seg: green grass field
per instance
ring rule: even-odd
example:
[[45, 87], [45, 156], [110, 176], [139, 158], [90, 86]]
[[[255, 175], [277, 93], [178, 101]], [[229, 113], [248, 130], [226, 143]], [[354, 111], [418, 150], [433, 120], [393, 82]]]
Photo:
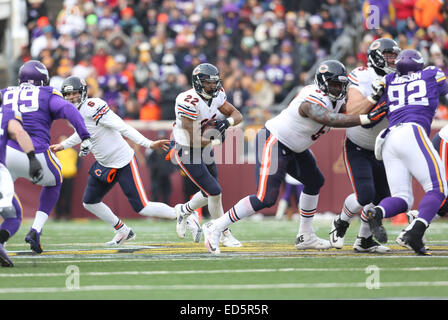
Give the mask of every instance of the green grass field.
[[[25, 235], [30, 226], [30, 221], [24, 221], [19, 231], [7, 244], [7, 250], [15, 264], [15, 268], [0, 268], [0, 300], [46, 299], [71, 300], [76, 299], [167, 300], [276, 300], [391, 299], [448, 299], [448, 220], [436, 220], [427, 231], [428, 242], [433, 256], [418, 257], [412, 252], [395, 244], [395, 238], [403, 227], [385, 222], [389, 237], [388, 245], [393, 251], [387, 254], [357, 254], [351, 248], [359, 228], [359, 220], [353, 221], [348, 231], [344, 249], [338, 250], [298, 252], [293, 245], [299, 222], [267, 219], [261, 221], [245, 220], [232, 227], [233, 234], [244, 243], [242, 248], [221, 248], [222, 254], [216, 257], [208, 254], [202, 242], [195, 244], [189, 238], [178, 239], [175, 232], [175, 222], [140, 219], [125, 221], [138, 234], [136, 239], [119, 247], [110, 248], [103, 245], [113, 237], [113, 233], [108, 225], [98, 220], [58, 222], [48, 220], [42, 236], [43, 254], [39, 255], [32, 254], [24, 240]], [[313, 224], [318, 236], [328, 238], [331, 220], [318, 220]]]

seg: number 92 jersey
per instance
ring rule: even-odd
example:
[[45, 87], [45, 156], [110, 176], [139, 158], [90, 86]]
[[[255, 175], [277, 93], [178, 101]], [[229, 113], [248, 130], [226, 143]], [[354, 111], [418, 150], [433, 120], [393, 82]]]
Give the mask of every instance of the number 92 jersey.
[[392, 73], [385, 76], [386, 90], [386, 98], [389, 106], [388, 117], [390, 127], [400, 123], [413, 122], [422, 125], [429, 135], [431, 123], [438, 105], [440, 95], [448, 95], [448, 86], [445, 74], [437, 67], [431, 66], [410, 75], [399, 76], [397, 73]]
[[185, 117], [194, 121], [195, 123], [194, 128], [194, 134], [201, 135], [201, 126], [208, 121], [214, 119], [218, 116], [219, 112], [218, 108], [220, 108], [226, 102], [227, 98], [225, 91], [221, 89], [216, 97], [212, 99], [210, 106], [196, 92], [193, 88], [181, 93], [176, 97], [175, 106], [176, 121], [173, 129], [173, 133], [176, 143], [185, 146], [190, 146], [190, 139], [187, 132], [182, 127], [182, 117]]
[[302, 117], [299, 113], [299, 109], [303, 102], [307, 102], [318, 105], [330, 112], [339, 113], [342, 107], [345, 103], [345, 99], [337, 100], [334, 105], [326, 94], [319, 90], [315, 84], [304, 87], [299, 93], [281, 113], [266, 122], [266, 128], [283, 144], [293, 151], [299, 153], [304, 151], [310, 147], [321, 135], [329, 131], [331, 128], [321, 124], [307, 117]]

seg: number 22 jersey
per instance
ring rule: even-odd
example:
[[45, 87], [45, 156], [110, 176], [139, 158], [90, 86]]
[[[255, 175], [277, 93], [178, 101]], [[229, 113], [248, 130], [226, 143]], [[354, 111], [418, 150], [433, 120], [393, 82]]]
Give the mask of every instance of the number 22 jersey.
[[183, 146], [190, 146], [190, 139], [187, 132], [182, 127], [182, 117], [188, 118], [196, 122], [197, 124], [194, 128], [195, 132], [193, 134], [201, 135], [200, 129], [203, 124], [210, 120], [215, 119], [220, 113], [218, 109], [223, 106], [227, 99], [224, 89], [221, 89], [216, 97], [212, 99], [210, 105], [201, 98], [193, 88], [179, 94], [176, 99], [175, 106], [176, 121], [173, 130], [174, 140], [179, 144]]
[[338, 113], [345, 103], [345, 99], [337, 100], [334, 105], [329, 97], [320, 90], [313, 84], [303, 88], [299, 93], [281, 113], [266, 122], [265, 127], [283, 144], [296, 153], [302, 152], [309, 148], [321, 135], [329, 131], [331, 127], [318, 123], [310, 118], [304, 117], [299, 114], [299, 109], [303, 102], [308, 102], [313, 104], [317, 104], [330, 112]]

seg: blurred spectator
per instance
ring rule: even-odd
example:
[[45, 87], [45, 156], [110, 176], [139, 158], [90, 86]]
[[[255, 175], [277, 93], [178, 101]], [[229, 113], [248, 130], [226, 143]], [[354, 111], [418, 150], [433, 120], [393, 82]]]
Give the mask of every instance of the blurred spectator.
[[139, 120], [140, 116], [140, 108], [139, 108], [137, 100], [133, 98], [128, 98], [125, 104], [125, 112], [123, 118], [123, 119], [128, 120]]
[[242, 114], [246, 114], [246, 108], [250, 106], [251, 104], [251, 99], [249, 91], [245, 89], [242, 85], [241, 78], [237, 77], [233, 80], [232, 86], [227, 90], [226, 91], [227, 96], [227, 100], [237, 108]]
[[49, 25], [49, 26], [44, 27], [42, 30], [43, 34], [37, 38], [32, 42], [30, 50], [31, 56], [34, 59], [38, 59], [40, 54], [43, 49], [48, 49], [53, 50], [57, 48], [58, 46], [58, 40], [54, 37], [53, 32], [53, 27]]
[[442, 23], [443, 19], [441, 11], [443, 2], [439, 0], [416, 0], [414, 8], [414, 18], [417, 25], [422, 28], [427, 28], [435, 22]]
[[160, 77], [162, 81], [166, 81], [167, 75], [172, 74], [178, 74], [180, 73], [180, 69], [176, 64], [175, 57], [172, 53], [168, 53], [163, 56], [162, 60], [162, 64], [160, 66]]
[[[150, 179], [151, 191], [150, 193], [154, 201], [169, 204], [172, 191], [171, 181], [170, 177], [172, 173], [176, 171], [176, 166], [170, 161], [166, 161], [163, 154], [158, 151], [153, 150], [148, 148], [145, 152], [146, 163], [150, 173]], [[163, 131], [159, 131], [157, 139], [162, 139], [166, 137], [167, 133]]]
[[127, 7], [123, 9], [122, 9], [120, 13], [121, 17], [119, 21], [119, 25], [121, 26], [121, 30], [128, 36], [131, 36], [132, 31], [135, 26], [139, 26], [139, 23], [137, 19], [134, 15], [134, 12], [132, 8], [128, 7]]
[[162, 82], [160, 86], [161, 99], [160, 100], [161, 116], [161, 120], [176, 120], [175, 111], [175, 100], [178, 94], [182, 92], [184, 88], [177, 83], [177, 73], [169, 72], [166, 76], [165, 81]]
[[414, 17], [414, 8], [416, 1], [417, 0], [392, 0], [392, 3], [395, 9], [396, 13], [396, 31], [398, 34], [404, 32], [406, 28], [407, 22], [408, 19]]
[[92, 55], [91, 63], [95, 69], [98, 76], [104, 76], [107, 72], [106, 67], [106, 63], [109, 58], [109, 47], [106, 41], [98, 41], [95, 45], [95, 52], [93, 56]]
[[264, 71], [260, 70], [255, 73], [254, 77], [254, 81], [250, 91], [253, 101], [254, 106], [258, 108], [266, 109], [270, 107], [274, 104], [275, 94], [274, 87], [272, 83], [266, 80], [266, 76]]
[[28, 38], [30, 42], [34, 38], [32, 34], [36, 27], [41, 28], [44, 26], [49, 25], [48, 13], [46, 4], [44, 0], [27, 0], [26, 5], [27, 3], [26, 17], [25, 24], [28, 31]]

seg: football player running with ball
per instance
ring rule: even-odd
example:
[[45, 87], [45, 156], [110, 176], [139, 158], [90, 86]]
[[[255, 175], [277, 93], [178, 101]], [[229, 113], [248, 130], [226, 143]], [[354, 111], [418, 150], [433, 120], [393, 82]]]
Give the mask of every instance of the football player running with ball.
[[305, 185], [299, 200], [300, 224], [295, 244], [297, 250], [314, 249], [331, 249], [330, 241], [317, 237], [312, 227], [313, 218], [317, 208], [320, 189], [324, 183], [324, 178], [309, 148], [321, 135], [329, 131], [330, 127], [348, 127], [371, 123], [382, 115], [382, 109], [377, 109], [368, 114], [356, 115], [343, 115], [348, 80], [345, 66], [336, 60], [328, 60], [321, 63], [316, 71], [314, 84], [304, 87], [288, 106], [280, 114], [266, 122], [265, 127], [257, 133], [256, 142], [256, 173], [257, 193], [243, 198], [221, 217], [206, 224], [203, 228], [206, 248], [211, 254], [219, 254], [219, 236], [221, 231], [226, 229], [230, 225], [264, 208], [271, 207], [276, 203], [281, 185], [287, 173]]
[[[218, 173], [211, 141], [224, 140], [225, 130], [230, 127], [239, 124], [242, 120], [242, 115], [234, 106], [227, 101], [227, 97], [222, 85], [219, 70], [213, 65], [206, 62], [197, 66], [192, 73], [192, 88], [179, 94], [176, 99], [175, 106], [176, 120], [173, 130], [174, 140], [172, 144], [172, 148], [168, 154], [167, 160], [173, 159], [180, 167], [188, 178], [200, 189], [189, 202], [175, 206], [177, 217], [177, 233], [180, 238], [185, 237], [185, 229], [191, 225], [186, 221], [186, 217], [196, 215], [195, 210], [207, 205], [212, 219], [217, 219], [224, 215], [222, 204], [222, 191], [218, 179]], [[238, 247], [242, 244], [233, 236], [228, 228], [223, 228], [220, 232], [220, 239], [224, 246]], [[225, 119], [217, 119], [223, 115]], [[199, 241], [200, 237], [194, 240]]]
[[[163, 203], [149, 201], [146, 195], [140, 175], [134, 151], [124, 139], [123, 136], [146, 148], [168, 150], [169, 140], [150, 141], [135, 129], [127, 124], [111, 110], [106, 102], [99, 98], [87, 98], [87, 86], [85, 80], [75, 76], [71, 76], [64, 80], [62, 86], [62, 93], [65, 99], [73, 103], [84, 119], [87, 129], [91, 135], [92, 146], [91, 150], [96, 160], [89, 169], [88, 183], [83, 195], [83, 206], [89, 211], [112, 226], [117, 233], [112, 240], [105, 245], [116, 246], [135, 238], [135, 232], [119, 219], [102, 200], [117, 182], [128, 199], [135, 212], [148, 217], [157, 217], [169, 219], [175, 219], [175, 213], [173, 208]], [[50, 146], [54, 153], [78, 144], [82, 141], [76, 132], [61, 143]]]
[[[384, 198], [390, 196], [384, 165], [382, 161], [376, 159], [374, 154], [375, 140], [379, 132], [387, 127], [388, 122], [385, 116], [382, 120], [367, 126], [357, 126], [346, 129], [343, 154], [346, 167], [354, 192], [345, 199], [341, 213], [334, 219], [330, 233], [330, 244], [339, 250], [343, 247], [345, 234], [353, 217], [361, 211], [361, 226], [356, 240], [353, 247], [356, 252], [368, 252], [385, 253], [391, 250], [374, 240], [366, 216], [366, 210], [370, 207], [376, 205]], [[350, 83], [347, 95], [347, 114], [357, 114], [367, 112], [378, 105], [375, 100], [369, 97], [373, 92], [372, 84], [394, 70], [395, 59], [400, 51], [396, 41], [382, 37], [372, 42], [367, 51], [368, 59], [368, 67], [360, 67], [353, 70], [348, 76]], [[381, 239], [383, 243], [388, 239]]]

